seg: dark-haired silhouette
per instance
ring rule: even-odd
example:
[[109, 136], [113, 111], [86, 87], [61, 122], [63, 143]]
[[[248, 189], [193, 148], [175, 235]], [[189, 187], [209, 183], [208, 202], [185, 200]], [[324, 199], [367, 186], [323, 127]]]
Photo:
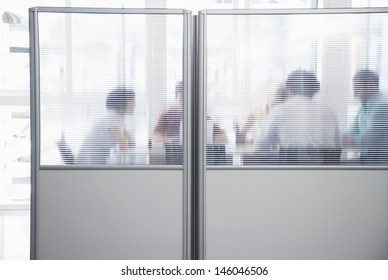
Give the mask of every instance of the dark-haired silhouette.
[[134, 145], [134, 138], [125, 130], [124, 117], [129, 114], [133, 114], [135, 105], [135, 94], [133, 90], [126, 88], [117, 88], [109, 93], [106, 100], [106, 112], [99, 122], [94, 126], [84, 141], [79, 151], [75, 161], [76, 164], [107, 164], [110, 157], [111, 149], [117, 147], [121, 150], [125, 150]]
[[362, 102], [352, 126], [343, 139], [343, 147], [356, 147], [360, 152], [360, 157], [361, 163], [368, 164], [388, 164], [388, 99], [382, 95], [379, 89], [379, 78], [378, 74], [368, 69], [364, 69], [357, 72], [353, 78], [354, 95]]
[[269, 113], [268, 117], [265, 121], [261, 132], [255, 142], [255, 152], [258, 158], [262, 158], [264, 162], [270, 155], [271, 147], [279, 147], [278, 157], [275, 162], [282, 164], [333, 164], [338, 163], [340, 155], [340, 141], [339, 128], [337, 118], [333, 111], [325, 105], [319, 103], [313, 99], [314, 95], [320, 90], [320, 85], [313, 72], [302, 70], [297, 70], [289, 74], [286, 83], [286, 87], [289, 94], [287, 101], [274, 107]]

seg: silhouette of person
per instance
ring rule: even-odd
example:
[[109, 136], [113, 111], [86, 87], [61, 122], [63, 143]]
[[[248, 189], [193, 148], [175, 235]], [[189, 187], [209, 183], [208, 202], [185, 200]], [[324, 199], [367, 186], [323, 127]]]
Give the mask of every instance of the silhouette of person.
[[118, 88], [109, 92], [106, 101], [106, 112], [99, 121], [94, 126], [83, 142], [75, 161], [76, 164], [104, 164], [108, 163], [110, 157], [111, 149], [117, 146], [120, 150], [124, 150], [135, 145], [134, 137], [128, 133], [125, 128], [125, 116], [129, 114], [133, 114], [135, 106], [135, 93], [132, 89], [126, 88]]
[[361, 101], [361, 105], [351, 128], [343, 137], [343, 147], [356, 147], [360, 152], [360, 159], [362, 163], [371, 164], [388, 164], [388, 101], [379, 90], [379, 78], [378, 74], [368, 69], [364, 69], [358, 71], [353, 78], [353, 85], [354, 95]]
[[339, 127], [336, 115], [330, 108], [313, 100], [314, 95], [320, 91], [320, 85], [314, 73], [304, 70], [297, 70], [288, 75], [286, 83], [286, 87], [289, 94], [287, 101], [271, 109], [261, 131], [254, 144], [255, 153], [264, 160], [268, 157], [272, 156], [270, 152], [273, 147], [280, 147], [278, 158], [276, 162], [286, 164], [294, 164], [313, 163], [317, 164], [332, 163], [339, 161], [340, 151], [340, 142]]

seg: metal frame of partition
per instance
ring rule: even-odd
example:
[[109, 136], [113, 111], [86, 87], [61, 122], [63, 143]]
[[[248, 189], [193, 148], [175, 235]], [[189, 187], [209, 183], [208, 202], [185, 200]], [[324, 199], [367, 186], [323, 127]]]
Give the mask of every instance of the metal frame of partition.
[[38, 59], [39, 55], [38, 40], [37, 36], [38, 32], [38, 21], [37, 12], [30, 10], [29, 14], [30, 38], [30, 100], [31, 138], [31, 201], [30, 214], [31, 218], [30, 229], [30, 259], [36, 259], [36, 223], [37, 219], [36, 214], [36, 201], [37, 197], [36, 188], [37, 183], [39, 155], [38, 150], [38, 144], [36, 140], [38, 136], [37, 130], [39, 126], [39, 119], [37, 114], [39, 101], [37, 93], [39, 90], [39, 68]]
[[205, 249], [206, 243], [205, 228], [206, 214], [205, 203], [206, 170], [387, 170], [387, 166], [331, 166], [317, 165], [313, 166], [301, 165], [297, 166], [255, 165], [245, 166], [241, 165], [237, 166], [228, 166], [224, 165], [214, 166], [207, 166], [206, 161], [206, 137], [207, 87], [207, 48], [207, 34], [206, 30], [207, 26], [207, 16], [228, 15], [295, 15], [330, 14], [358, 14], [381, 13], [388, 13], [388, 8], [331, 8], [327, 9], [264, 9], [260, 10], [248, 9], [231, 10], [223, 9], [212, 9], [200, 11], [198, 17], [198, 54], [198, 77], [197, 81], [199, 90], [198, 99], [199, 104], [197, 121], [199, 122], [198, 139], [197, 145], [198, 153], [198, 178], [197, 191], [198, 195], [197, 226], [197, 243], [198, 259], [206, 259]]
[[[198, 16], [192, 17], [189, 11], [177, 9], [131, 9], [101, 8], [67, 8], [38, 7], [30, 9], [30, 57], [31, 65], [30, 69], [31, 83], [31, 138], [32, 142], [31, 159], [31, 259], [36, 259], [36, 222], [37, 198], [36, 187], [39, 170], [72, 169], [84, 170], [89, 169], [120, 169], [124, 170], [139, 169], [151, 170], [156, 169], [183, 169], [183, 250], [182, 255], [184, 259], [205, 259], [205, 247], [206, 243], [205, 230], [205, 192], [206, 170], [213, 169], [242, 169], [247, 170], [270, 169], [282, 170], [305, 169], [337, 169], [387, 170], [385, 166], [242, 166], [206, 166], [206, 114], [207, 86], [206, 36], [207, 16], [212, 15], [281, 15], [314, 14], [345, 14], [388, 13], [388, 8], [310, 9], [244, 10], [204, 10], [199, 12]], [[183, 137], [184, 141], [183, 166], [104, 166], [40, 166], [40, 120], [39, 95], [40, 91], [39, 38], [38, 12], [67, 13], [133, 14], [184, 14], [183, 71], [184, 89], [184, 124]]]
[[[192, 22], [191, 11], [180, 9], [156, 9], [151, 8], [145, 9], [117, 8], [75, 8], [53, 7], [35, 7], [29, 9], [30, 47], [30, 73], [31, 131], [31, 200], [30, 259], [36, 259], [37, 243], [37, 230], [36, 226], [37, 220], [37, 187], [39, 170], [141, 170], [183, 170], [183, 177], [182, 234], [182, 259], [192, 259], [192, 249], [191, 242], [193, 229], [191, 224], [192, 206], [192, 160], [192, 122], [191, 118], [192, 110], [192, 100], [190, 100], [192, 85]], [[169, 166], [163, 165], [128, 165], [120, 166], [116, 165], [104, 166], [95, 166], [91, 165], [87, 166], [78, 165], [68, 166], [57, 166], [47, 165], [41, 166], [40, 161], [40, 66], [39, 59], [40, 55], [39, 50], [39, 13], [59, 13], [108, 14], [117, 14], [172, 15], [183, 15], [183, 56], [182, 60], [183, 94], [183, 165], [173, 165]]]

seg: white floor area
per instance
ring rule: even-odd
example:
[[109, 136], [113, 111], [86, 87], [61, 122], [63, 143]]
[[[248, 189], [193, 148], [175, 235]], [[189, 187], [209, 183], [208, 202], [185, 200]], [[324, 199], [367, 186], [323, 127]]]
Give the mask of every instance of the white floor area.
[[29, 252], [30, 250], [30, 210], [0, 210], [0, 260], [23, 260], [31, 258]]

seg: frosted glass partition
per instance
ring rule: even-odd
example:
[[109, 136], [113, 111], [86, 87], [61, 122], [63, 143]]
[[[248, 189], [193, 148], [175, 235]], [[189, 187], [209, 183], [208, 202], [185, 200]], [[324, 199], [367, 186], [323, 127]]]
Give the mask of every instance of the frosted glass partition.
[[38, 20], [39, 29], [40, 99], [40, 138], [41, 142], [40, 161], [42, 165], [84, 164], [182, 165], [183, 113], [183, 41], [184, 19], [183, 14], [151, 14], [71, 13], [40, 13]]
[[347, 9], [289, 10], [204, 10], [199, 15], [200, 75], [201, 132], [199, 186], [199, 251], [202, 258], [209, 259], [388, 259], [388, 228], [387, 211], [388, 175], [386, 166], [388, 162], [388, 106], [387, 53], [388, 34], [384, 27], [388, 25], [388, 9], [351, 10]]
[[348, 165], [387, 165], [388, 161], [388, 31], [384, 27], [388, 25], [388, 9], [362, 10], [347, 10], [315, 10], [243, 11], [203, 11], [202, 16], [205, 26], [203, 30], [204, 68], [203, 78], [207, 111], [207, 165], [209, 165]]
[[178, 9], [125, 9], [36, 7], [30, 9], [31, 109], [32, 144], [31, 247], [31, 259], [190, 259], [190, 210], [189, 206], [191, 185], [190, 96], [191, 81], [190, 66], [190, 40], [191, 18], [189, 11]]

